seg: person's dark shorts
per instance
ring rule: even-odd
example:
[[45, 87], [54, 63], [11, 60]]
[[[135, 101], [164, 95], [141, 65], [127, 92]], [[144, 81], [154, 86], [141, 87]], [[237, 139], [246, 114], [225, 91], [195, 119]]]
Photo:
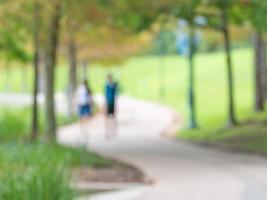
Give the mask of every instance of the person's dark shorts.
[[87, 117], [91, 115], [91, 110], [90, 105], [83, 105], [79, 106], [79, 116], [82, 117]]
[[107, 115], [114, 115], [115, 111], [115, 104], [108, 104], [107, 107]]

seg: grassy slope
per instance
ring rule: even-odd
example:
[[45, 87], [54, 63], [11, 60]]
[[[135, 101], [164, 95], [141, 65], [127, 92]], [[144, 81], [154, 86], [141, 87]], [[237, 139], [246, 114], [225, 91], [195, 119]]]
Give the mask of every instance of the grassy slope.
[[[201, 129], [196, 131], [185, 130], [179, 133], [178, 137], [189, 140], [197, 141], [220, 142], [231, 146], [237, 148], [264, 153], [267, 153], [267, 144], [266, 123], [263, 122], [267, 117], [267, 113], [254, 114], [253, 109], [253, 101], [254, 89], [253, 80], [254, 78], [252, 54], [250, 49], [235, 50], [233, 54], [235, 85], [235, 93], [236, 111], [238, 119], [241, 123], [238, 127], [230, 129], [224, 129], [227, 119], [227, 95], [225, 58], [223, 52], [219, 52], [211, 54], [206, 54], [198, 55], [196, 59], [196, 78], [197, 110], [199, 122]], [[159, 62], [158, 58], [152, 57], [146, 57], [142, 58], [137, 58], [133, 59], [129, 62], [119, 71], [123, 90], [126, 94], [155, 101], [159, 101], [158, 84], [158, 68]], [[172, 106], [184, 116], [185, 126], [187, 121], [187, 59], [172, 56], [165, 58], [162, 62], [165, 67], [165, 79], [164, 81], [166, 89], [166, 98], [161, 102]], [[103, 85], [99, 81], [106, 71], [95, 68], [91, 72], [91, 78], [94, 88], [99, 91], [99, 85]]]
[[[226, 92], [226, 75], [225, 58], [223, 52], [219, 52], [211, 54], [202, 54], [197, 56], [196, 61], [196, 86], [198, 119], [202, 127], [212, 129], [224, 125], [226, 118], [226, 107], [227, 103]], [[119, 68], [102, 68], [98, 66], [92, 66], [89, 70], [91, 83], [95, 91], [102, 93], [105, 75], [108, 71], [113, 70], [119, 77], [122, 89], [122, 91], [126, 94], [141, 98], [157, 101], [159, 101], [158, 88], [158, 79], [159, 75], [158, 71], [159, 61], [158, 57], [139, 57], [132, 59]], [[161, 76], [164, 77], [162, 82], [166, 89], [166, 97], [162, 102], [172, 106], [184, 115], [184, 119], [187, 120], [187, 59], [176, 56], [168, 56], [159, 62], [164, 65], [164, 70], [161, 68]], [[238, 118], [243, 119], [248, 117], [252, 108], [253, 84], [252, 59], [252, 55], [249, 49], [236, 50], [233, 54], [234, 58], [235, 84], [237, 108]], [[57, 90], [65, 91], [67, 83], [67, 67], [57, 67]], [[11, 74], [14, 91], [20, 91], [21, 80], [20, 69], [14, 68]], [[0, 91], [4, 89], [5, 73], [1, 71], [0, 86]], [[31, 73], [28, 74], [29, 82], [31, 82]]]
[[[199, 55], [196, 60], [196, 81], [197, 107], [198, 117], [201, 127], [208, 129], [213, 129], [224, 125], [226, 120], [226, 111], [227, 99], [226, 94], [227, 90], [226, 85], [226, 71], [224, 54], [220, 52], [219, 53]], [[159, 60], [155, 57], [145, 57], [143, 58], [135, 58], [128, 62], [119, 72], [122, 88], [125, 93], [137, 97], [157, 101], [159, 101], [158, 88], [158, 66]], [[165, 75], [166, 97], [162, 102], [172, 106], [178, 111], [183, 114], [186, 122], [187, 116], [187, 62], [184, 58], [180, 58], [175, 56], [166, 57], [163, 61], [165, 68]], [[234, 51], [235, 90], [236, 88], [235, 98], [237, 105], [238, 119], [245, 119], [251, 114], [253, 97], [253, 77], [251, 52], [247, 49]], [[91, 70], [92, 79], [92, 84], [97, 91], [99, 87], [103, 85], [101, 81], [106, 70], [96, 69]]]
[[14, 143], [1, 143], [0, 152], [0, 199], [4, 199], [15, 200], [19, 199], [24, 200], [34, 200], [38, 199], [43, 200], [50, 199], [69, 200], [73, 199], [78, 193], [70, 188], [69, 185], [71, 178], [71, 174], [72, 169], [77, 169], [77, 167], [109, 167], [112, 162], [92, 153], [77, 149], [73, 149], [56, 145], [51, 145], [36, 143], [37, 144]]
[[[123, 93], [129, 95], [136, 97], [155, 101], [159, 101], [158, 88], [158, 81], [159, 73], [158, 69], [159, 63], [165, 65], [164, 70], [161, 69], [160, 74], [166, 89], [166, 97], [161, 102], [174, 107], [177, 111], [182, 113], [186, 126], [187, 120], [187, 59], [176, 56], [169, 56], [160, 61], [157, 57], [143, 57], [133, 58], [122, 66], [117, 68], [102, 68], [99, 66], [92, 66], [89, 71], [91, 83], [95, 92], [102, 92], [103, 88], [105, 74], [109, 71], [113, 70], [118, 75]], [[184, 131], [178, 136], [192, 140], [224, 140], [228, 141], [233, 137], [243, 137], [243, 135], [258, 135], [257, 133], [264, 133], [264, 125], [247, 124], [237, 128], [229, 130], [225, 129], [217, 134], [219, 129], [226, 124], [227, 116], [227, 95], [225, 58], [223, 52], [217, 52], [212, 54], [202, 54], [197, 56], [196, 61], [196, 78], [197, 110], [199, 122], [201, 130], [195, 132], [189, 131]], [[235, 84], [235, 97], [237, 116], [240, 121], [243, 122], [252, 118], [260, 121], [266, 117], [266, 112], [256, 116], [252, 111], [253, 99], [253, 82], [252, 53], [250, 49], [240, 49], [233, 52]], [[59, 67], [57, 70], [57, 90], [65, 90], [67, 83], [67, 68]], [[20, 82], [18, 69], [14, 69], [15, 85], [16, 90]], [[0, 84], [0, 91], [2, 87], [5, 84]], [[244, 146], [251, 146], [249, 143]]]
[[[69, 187], [69, 182], [71, 178], [71, 171], [81, 167], [110, 167], [111, 161], [95, 154], [81, 149], [74, 149], [66, 147], [38, 142], [34, 144], [25, 142], [29, 139], [30, 121], [30, 109], [26, 108], [19, 108], [13, 109], [0, 107], [0, 193], [0, 199], [6, 199], [15, 200], [19, 199], [23, 200], [48, 199], [63, 199], [61, 200], [73, 199], [73, 196], [77, 194]], [[69, 120], [62, 116], [58, 116], [59, 124], [65, 123]], [[43, 120], [40, 120], [40, 123], [43, 127]]]

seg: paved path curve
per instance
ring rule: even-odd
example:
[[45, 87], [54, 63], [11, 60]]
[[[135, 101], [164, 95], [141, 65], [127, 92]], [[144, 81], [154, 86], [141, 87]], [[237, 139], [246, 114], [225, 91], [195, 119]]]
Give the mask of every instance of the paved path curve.
[[[173, 119], [173, 113], [170, 109], [154, 104], [124, 97], [119, 100], [119, 124], [117, 136], [111, 140], [106, 140], [103, 116], [100, 115], [96, 117], [89, 123], [88, 128], [90, 135], [87, 139], [89, 148], [102, 154], [134, 164], [143, 170], [146, 174], [154, 179], [156, 183], [153, 187], [132, 188], [131, 190], [96, 197], [91, 199], [98, 200], [194, 200], [263, 200], [267, 199], [267, 160], [257, 156], [253, 156], [234, 154], [207, 149], [180, 141], [172, 141], [161, 137], [161, 133], [170, 125]], [[62, 143], [73, 145], [85, 140], [80, 133], [79, 125], [71, 125], [60, 130], [59, 139]]]
[[[93, 197], [92, 200], [267, 200], [267, 160], [256, 156], [233, 154], [203, 148], [190, 144], [179, 141], [172, 141], [161, 137], [161, 133], [170, 125], [173, 119], [173, 112], [167, 108], [158, 105], [131, 99], [125, 97], [120, 99], [119, 118], [119, 125], [117, 137], [109, 141], [105, 140], [105, 133], [103, 117], [99, 115], [91, 121], [87, 128], [90, 130], [90, 137], [87, 137], [86, 142], [90, 148], [105, 155], [120, 159], [133, 164], [139, 167], [145, 171], [147, 175], [154, 178], [157, 183], [152, 187], [134, 187], [124, 191]], [[61, 129], [58, 138], [60, 142], [71, 145], [76, 145], [85, 142], [85, 137], [81, 135], [80, 129], [78, 125], [72, 125]], [[19, 94], [0, 94], [0, 104], [9, 105], [13, 101], [12, 105], [22, 106], [31, 104], [31, 99], [29, 95]], [[61, 94], [57, 101], [59, 111], [67, 110]]]

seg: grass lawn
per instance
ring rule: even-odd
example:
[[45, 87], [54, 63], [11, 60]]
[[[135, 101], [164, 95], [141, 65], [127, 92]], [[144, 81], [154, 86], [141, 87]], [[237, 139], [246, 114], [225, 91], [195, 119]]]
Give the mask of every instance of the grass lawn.
[[[160, 60], [158, 57], [150, 56], [132, 58], [121, 66], [113, 67], [102, 67], [98, 65], [92, 65], [88, 71], [88, 75], [90, 78], [90, 82], [95, 92], [103, 92], [104, 79], [107, 72], [114, 71], [120, 82], [122, 93], [136, 97], [160, 102], [172, 106], [184, 116], [185, 124], [187, 123], [187, 100], [188, 72], [187, 59], [176, 56], [168, 56]], [[199, 123], [202, 128], [213, 130], [226, 124], [226, 113], [227, 99], [226, 94], [227, 90], [226, 83], [227, 79], [226, 75], [225, 58], [223, 51], [210, 54], [201, 54], [196, 57], [196, 78], [197, 110]], [[250, 49], [240, 49], [233, 52], [235, 83], [235, 96], [236, 108], [238, 119], [243, 120], [248, 118], [252, 112], [253, 94], [253, 84], [252, 53]], [[57, 90], [65, 91], [67, 86], [68, 81], [67, 77], [68, 69], [62, 66], [57, 68], [56, 77], [57, 75], [56, 84]], [[21, 81], [21, 69], [14, 67], [11, 71], [11, 84], [14, 91], [20, 91], [23, 89]], [[0, 91], [5, 90], [5, 72], [2, 70], [0, 81]], [[161, 83], [160, 87], [164, 88], [165, 98], [161, 99], [159, 96], [159, 83]], [[26, 80], [30, 83], [32, 79], [32, 73], [27, 68], [28, 73]], [[159, 76], [162, 79], [159, 81]]]
[[[267, 118], [267, 113], [255, 114], [253, 111], [254, 80], [253, 63], [253, 55], [250, 48], [233, 50], [235, 98], [237, 118], [244, 125], [231, 129], [223, 129], [227, 121], [227, 96], [225, 56], [223, 52], [218, 52], [207, 54], [199, 54], [196, 58], [196, 94], [197, 114], [200, 130], [194, 131], [185, 130], [180, 133], [179, 137], [192, 140], [228, 140], [229, 137], [241, 137], [249, 135], [264, 135], [264, 123], [245, 123], [249, 120], [262, 121]], [[88, 75], [92, 87], [95, 92], [103, 92], [104, 79], [107, 72], [114, 71], [120, 82], [121, 92], [124, 94], [139, 98], [160, 102], [171, 106], [181, 113], [184, 119], [185, 127], [187, 124], [187, 104], [188, 70], [187, 59], [179, 56], [168, 56], [162, 59], [155, 56], [146, 56], [133, 58], [120, 66], [110, 67], [102, 67], [96, 64], [91, 66], [88, 71]], [[57, 68], [57, 90], [65, 91], [68, 82], [67, 75], [68, 69], [62, 66]], [[21, 81], [20, 68], [14, 68], [11, 72], [13, 79], [13, 90], [20, 90]], [[0, 86], [0, 90], [4, 90], [4, 81]], [[30, 83], [31, 78], [31, 72], [27, 77]], [[160, 98], [159, 91], [163, 94], [164, 98]], [[252, 148], [253, 144], [243, 144]], [[0, 73], [2, 77], [3, 81], [5, 73]], [[253, 145], [257, 147], [266, 145]], [[158, 88], [164, 89], [164, 93]], [[259, 141], [265, 144], [263, 139]]]
[[112, 162], [92, 153], [77, 149], [73, 149], [57, 145], [51, 145], [38, 143], [34, 144], [20, 143], [16, 142], [14, 143], [1, 143], [0, 148], [0, 199], [19, 200], [37, 200], [35, 199], [44, 200], [48, 199], [61, 200], [72, 200], [79, 193], [70, 188], [71, 172], [78, 167], [108, 167]]
[[[44, 200], [48, 199], [63, 200], [73, 199], [79, 193], [70, 188], [70, 181], [72, 178], [72, 172], [79, 168], [86, 167], [84, 168], [93, 167], [98, 168], [105, 167], [109, 167], [113, 162], [91, 152], [87, 152], [81, 149], [73, 149], [54, 144], [48, 144], [41, 142], [29, 143], [30, 123], [30, 109], [26, 108], [21, 108], [11, 109], [6, 107], [4, 108], [0, 108], [0, 151], [0, 199], [18, 200]], [[59, 124], [63, 124], [69, 121], [67, 118], [62, 116], [57, 116]], [[41, 127], [43, 127], [43, 121], [41, 118], [40, 123]]]
[[[8, 106], [4, 107], [0, 105], [0, 141], [21, 141], [29, 140], [30, 136], [29, 134], [31, 130], [31, 115], [32, 113], [30, 108], [29, 107], [23, 108], [16, 108]], [[75, 121], [78, 119], [76, 116], [70, 117], [60, 114], [58, 114], [57, 117], [57, 122], [59, 126], [62, 125], [70, 123]], [[40, 131], [42, 134], [44, 131], [44, 117], [43, 110], [41, 109], [39, 121]]]
[[233, 128], [222, 128], [215, 131], [205, 130], [204, 129], [198, 130], [184, 130], [178, 134], [178, 138], [185, 140], [207, 144], [223, 145], [224, 147], [239, 151], [243, 151], [253, 153], [259, 153], [267, 156], [267, 126], [266, 115], [264, 120], [258, 120], [260, 119], [249, 121], [244, 122]]

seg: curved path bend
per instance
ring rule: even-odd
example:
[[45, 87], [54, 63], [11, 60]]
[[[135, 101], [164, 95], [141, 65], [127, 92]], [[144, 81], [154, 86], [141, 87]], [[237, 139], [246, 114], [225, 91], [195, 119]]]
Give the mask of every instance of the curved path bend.
[[93, 200], [267, 200], [267, 161], [261, 157], [238, 154], [233, 154], [204, 148], [180, 141], [174, 141], [161, 137], [162, 132], [168, 128], [173, 123], [174, 113], [169, 109], [160, 105], [132, 99], [123, 96], [119, 101], [119, 105], [118, 126], [117, 135], [107, 141], [105, 134], [105, 124], [103, 116], [99, 115], [92, 119], [88, 125], [89, 135], [85, 138], [81, 133], [79, 125], [73, 125], [61, 128], [58, 139], [62, 143], [70, 145], [76, 145], [87, 142], [88, 148], [107, 156], [125, 161], [138, 167], [144, 171], [147, 175], [155, 180], [155, 184], [150, 187], [138, 187], [127, 190], [121, 192], [117, 192], [91, 198]]

